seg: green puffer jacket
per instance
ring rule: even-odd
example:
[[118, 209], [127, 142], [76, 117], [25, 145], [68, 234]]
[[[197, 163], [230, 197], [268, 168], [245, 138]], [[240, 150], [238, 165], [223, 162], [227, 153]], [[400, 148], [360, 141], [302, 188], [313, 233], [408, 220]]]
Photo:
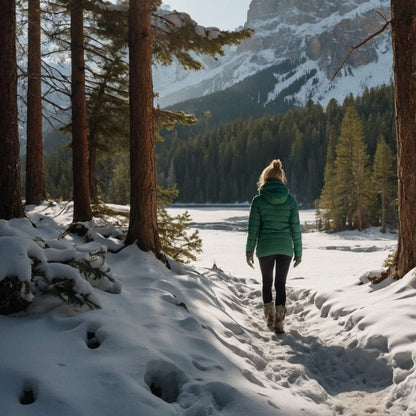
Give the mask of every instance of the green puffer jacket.
[[254, 197], [251, 206], [248, 227], [248, 234], [246, 248], [246, 252], [253, 252], [257, 244], [256, 253], [257, 257], [261, 257], [276, 254], [281, 254], [298, 257], [302, 257], [302, 241], [300, 229], [299, 215], [296, 201], [282, 181], [274, 179], [267, 182], [261, 187], [260, 194]]

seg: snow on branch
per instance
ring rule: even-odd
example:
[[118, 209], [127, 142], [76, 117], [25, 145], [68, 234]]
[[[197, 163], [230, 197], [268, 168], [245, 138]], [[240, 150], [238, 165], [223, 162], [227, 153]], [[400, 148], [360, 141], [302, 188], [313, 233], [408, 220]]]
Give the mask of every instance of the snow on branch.
[[112, 275], [110, 267], [106, 261], [107, 247], [93, 240], [94, 233], [88, 229], [89, 242], [81, 244], [75, 244], [72, 237], [67, 240], [63, 238], [46, 240], [37, 235], [35, 229], [28, 218], [14, 219], [11, 226], [10, 221], [0, 220], [0, 251], [2, 255], [2, 261], [0, 265], [0, 314], [8, 314], [24, 310], [36, 299], [53, 296], [70, 305], [80, 310], [85, 306], [91, 309], [100, 308], [99, 300], [95, 293], [94, 288], [116, 294], [121, 292], [121, 285]]

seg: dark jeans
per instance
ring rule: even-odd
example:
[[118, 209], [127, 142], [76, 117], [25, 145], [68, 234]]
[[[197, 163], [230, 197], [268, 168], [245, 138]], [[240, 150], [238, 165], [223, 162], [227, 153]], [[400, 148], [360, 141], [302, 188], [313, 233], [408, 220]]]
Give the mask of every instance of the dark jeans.
[[274, 255], [259, 257], [259, 261], [262, 275], [263, 288], [262, 286], [263, 303], [271, 303], [273, 299], [272, 295], [273, 275], [273, 270], [275, 269], [275, 276], [274, 284], [276, 292], [276, 296], [275, 305], [286, 305], [286, 280], [290, 264], [292, 257], [285, 255], [277, 254]]

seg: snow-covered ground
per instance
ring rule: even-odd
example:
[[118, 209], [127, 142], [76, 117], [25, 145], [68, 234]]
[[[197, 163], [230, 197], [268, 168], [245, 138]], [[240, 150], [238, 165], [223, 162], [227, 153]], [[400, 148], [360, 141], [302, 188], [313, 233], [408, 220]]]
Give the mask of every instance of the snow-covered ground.
[[[33, 228], [27, 220], [0, 221], [0, 280], [16, 265], [16, 273], [27, 273], [30, 242], [23, 247], [23, 241], [47, 241], [50, 248], [46, 257], [55, 259], [75, 250], [84, 253], [96, 246], [107, 247], [105, 263], [122, 287], [119, 294], [89, 288], [102, 309], [91, 311], [78, 311], [49, 299], [37, 298], [26, 313], [0, 317], [0, 415], [85, 416], [97, 415], [150, 416], [180, 415], [189, 416], [224, 415], [228, 416], [371, 415], [416, 415], [415, 387], [416, 337], [415, 314], [416, 279], [414, 270], [397, 283], [387, 280], [376, 286], [361, 277], [365, 272], [380, 268], [387, 255], [395, 250], [396, 238], [395, 234], [381, 234], [375, 229], [365, 231], [327, 234], [309, 230], [315, 216], [312, 211], [301, 211], [301, 221], [305, 224], [303, 261], [299, 267], [289, 271], [286, 334], [277, 336], [266, 328], [262, 316], [260, 273], [258, 266], [252, 271], [245, 263], [245, 229], [248, 213], [248, 207], [190, 209], [194, 226], [199, 228], [204, 242], [204, 252], [190, 268], [174, 262], [170, 271], [150, 255], [131, 245], [118, 253], [109, 252], [122, 246], [115, 238], [103, 238], [96, 232], [89, 243], [70, 235], [55, 241], [71, 222], [71, 205], [44, 205], [28, 209], [28, 216], [38, 228]], [[26, 406], [20, 403], [24, 390], [32, 400]], [[22, 247], [14, 252], [10, 247], [19, 243]], [[173, 213], [185, 208], [170, 208]]]

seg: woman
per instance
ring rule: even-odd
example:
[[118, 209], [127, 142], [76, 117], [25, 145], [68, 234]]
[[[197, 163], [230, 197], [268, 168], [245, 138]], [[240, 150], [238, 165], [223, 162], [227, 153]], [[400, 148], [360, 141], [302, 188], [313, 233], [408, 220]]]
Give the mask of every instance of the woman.
[[[294, 198], [289, 192], [285, 184], [286, 178], [280, 159], [275, 159], [263, 171], [259, 177], [258, 188], [259, 195], [255, 196], [251, 204], [248, 227], [248, 234], [246, 248], [246, 259], [250, 267], [254, 267], [254, 249], [259, 260], [262, 276], [262, 292], [265, 318], [268, 326], [273, 326], [277, 333], [284, 333], [283, 323], [286, 312], [286, 280], [291, 260], [294, 254], [294, 268], [301, 262], [302, 252], [302, 243], [297, 203]], [[275, 304], [273, 304], [272, 288], [273, 278], [276, 293]], [[275, 276], [272, 275], [275, 268]]]

